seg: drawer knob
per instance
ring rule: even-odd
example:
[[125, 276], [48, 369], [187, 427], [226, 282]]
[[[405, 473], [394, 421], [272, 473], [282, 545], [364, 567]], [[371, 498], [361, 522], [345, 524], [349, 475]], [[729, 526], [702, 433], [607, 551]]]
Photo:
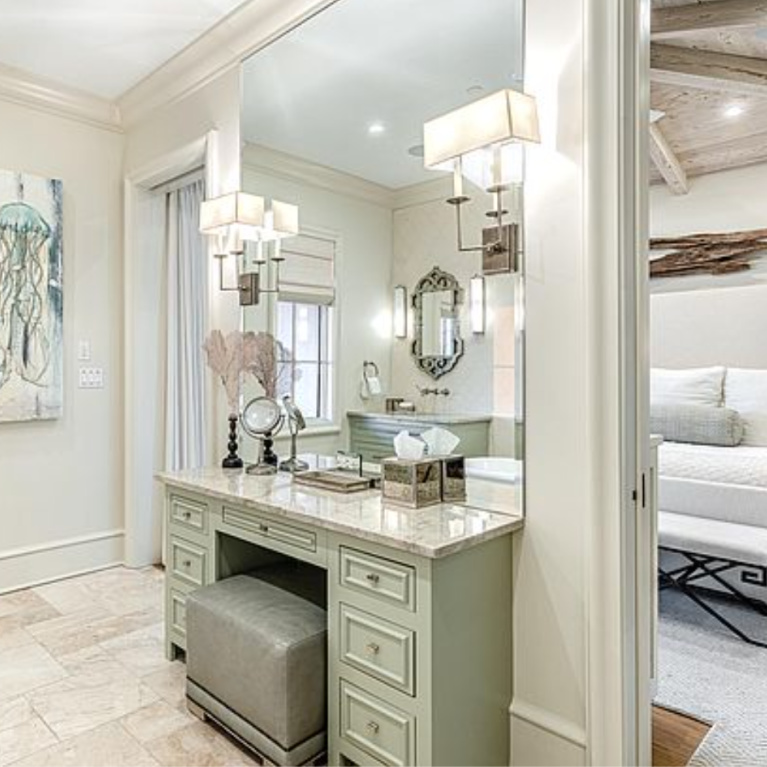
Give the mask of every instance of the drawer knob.
[[378, 584], [380, 580], [380, 576], [376, 573], [369, 573], [366, 575], [366, 579], [372, 584], [378, 585], [376, 584]]
[[377, 655], [380, 651], [380, 646], [374, 642], [370, 642], [366, 648], [368, 653], [372, 655]]
[[187, 510], [183, 512], [183, 518], [186, 520], [190, 520], [191, 518], [191, 512]]
[[187, 569], [191, 567], [192, 563], [191, 560], [187, 559], [186, 559], [182, 561], [182, 566]]
[[269, 529], [267, 525], [262, 523], [259, 523], [258, 527], [260, 531], [265, 533], [268, 532], [268, 528]]
[[372, 734], [377, 734], [380, 729], [380, 725], [374, 721], [369, 721], [366, 726], [368, 731]]

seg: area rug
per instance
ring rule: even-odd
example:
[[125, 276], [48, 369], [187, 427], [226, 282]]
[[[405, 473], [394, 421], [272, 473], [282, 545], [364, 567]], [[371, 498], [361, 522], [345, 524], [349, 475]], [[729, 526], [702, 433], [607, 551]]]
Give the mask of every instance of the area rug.
[[[690, 761], [691, 767], [750, 767], [767, 764], [767, 649], [758, 648], [740, 641], [695, 604], [678, 592], [664, 589], [661, 595], [659, 642], [659, 672], [657, 704], [695, 716], [714, 725]], [[767, 620], [737, 606], [725, 602], [728, 617], [754, 634], [767, 637]]]

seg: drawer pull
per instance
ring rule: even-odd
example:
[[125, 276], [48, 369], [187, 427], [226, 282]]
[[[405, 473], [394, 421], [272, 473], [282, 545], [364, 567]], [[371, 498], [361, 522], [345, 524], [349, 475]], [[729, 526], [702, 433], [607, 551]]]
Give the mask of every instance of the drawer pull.
[[259, 523], [258, 527], [259, 531], [263, 532], [264, 533], [268, 532], [269, 529], [267, 525], [263, 523]]
[[186, 520], [190, 520], [191, 518], [191, 512], [187, 510], [188, 511], [184, 511], [182, 517]]
[[182, 566], [187, 569], [191, 567], [192, 563], [191, 560], [187, 559], [186, 559], [182, 561]]
[[370, 642], [366, 648], [369, 654], [373, 655], [377, 655], [380, 651], [380, 646], [374, 642]]
[[376, 585], [379, 583], [380, 579], [380, 575], [376, 573], [370, 573], [366, 574], [366, 579], [371, 583]]
[[380, 729], [380, 725], [374, 721], [369, 721], [366, 726], [368, 731], [372, 734], [377, 734]]

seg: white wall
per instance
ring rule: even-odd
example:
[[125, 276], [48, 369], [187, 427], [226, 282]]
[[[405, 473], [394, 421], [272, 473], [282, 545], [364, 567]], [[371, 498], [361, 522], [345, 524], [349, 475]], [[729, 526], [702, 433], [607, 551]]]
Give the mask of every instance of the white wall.
[[[64, 196], [64, 416], [59, 420], [34, 423], [0, 423], [0, 591], [38, 581], [121, 561], [123, 550], [122, 471], [121, 458], [122, 431], [121, 300], [121, 192], [123, 135], [77, 121], [0, 100], [0, 168], [63, 179]], [[92, 364], [104, 367], [106, 386], [102, 391], [77, 389], [77, 342], [81, 339], [91, 341]]]
[[742, 287], [727, 287], [653, 295], [651, 302], [651, 358], [653, 366], [677, 368], [718, 365], [767, 369], [767, 285], [753, 285]]
[[[451, 394], [447, 401], [420, 400], [415, 385], [435, 386], [434, 380], [417, 368], [412, 357], [413, 323], [410, 317], [408, 338], [396, 342], [393, 351], [393, 378], [396, 383], [396, 394], [415, 400], [425, 409], [437, 408], [450, 412], [514, 416], [514, 348], [506, 343], [514, 338], [514, 277], [510, 275], [487, 276], [486, 280], [488, 315], [487, 332], [482, 335], [472, 334], [469, 304], [469, 282], [472, 276], [481, 273], [482, 253], [458, 252], [454, 207], [445, 203], [447, 192], [429, 200], [401, 206], [394, 213], [394, 248], [393, 283], [406, 285], [410, 301], [416, 283], [436, 266], [456, 277], [464, 292], [460, 316], [461, 332], [465, 342], [464, 356], [452, 371], [439, 379], [438, 386], [450, 388]], [[464, 245], [475, 245], [480, 241], [482, 228], [490, 225], [485, 213], [492, 204], [492, 200], [477, 190], [476, 197], [464, 210]], [[506, 206], [516, 209], [509, 194]], [[514, 215], [509, 221], [519, 220]]]
[[[767, 250], [750, 271], [734, 275], [679, 277], [652, 281], [651, 313], [651, 356], [653, 365], [672, 367], [720, 364], [735, 366], [767, 368], [767, 347], [764, 342], [767, 325]], [[653, 185], [650, 194], [650, 222], [652, 236], [682, 235], [700, 232], [723, 232], [767, 228], [767, 215], [764, 204], [764, 190], [767, 186], [767, 163], [716, 173], [692, 179], [688, 195], [672, 195], [664, 185]]]
[[[382, 407], [382, 403], [364, 402], [359, 395], [363, 360], [371, 360], [378, 364], [385, 391], [392, 389], [390, 371], [392, 335], [391, 304], [392, 236], [392, 212], [390, 206], [363, 199], [345, 191], [345, 175], [338, 173], [337, 192], [307, 182], [282, 178], [249, 163], [247, 150], [242, 171], [244, 189], [268, 197], [274, 197], [299, 205], [301, 226], [330, 232], [339, 237], [340, 243], [336, 267], [336, 312], [337, 342], [336, 378], [337, 384], [336, 421], [341, 430], [340, 434], [314, 438], [304, 434], [299, 442], [302, 450], [331, 452], [348, 446], [348, 425], [345, 417], [346, 411]], [[247, 329], [256, 329], [253, 320], [257, 310], [246, 309]]]

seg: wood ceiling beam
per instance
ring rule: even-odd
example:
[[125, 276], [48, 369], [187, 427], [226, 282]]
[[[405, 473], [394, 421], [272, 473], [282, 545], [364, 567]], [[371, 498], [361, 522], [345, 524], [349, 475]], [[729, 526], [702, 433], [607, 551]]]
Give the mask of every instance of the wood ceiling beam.
[[654, 43], [651, 46], [651, 81], [683, 88], [721, 91], [733, 94], [767, 96], [767, 60], [729, 54], [717, 53]]
[[689, 191], [687, 176], [678, 159], [668, 143], [660, 127], [657, 122], [650, 124], [650, 155], [653, 162], [668, 186], [674, 194], [683, 195]]
[[706, 3], [658, 8], [652, 11], [651, 31], [653, 40], [666, 38], [688, 33], [694, 33], [707, 30], [767, 25], [767, 0], [715, 0]]

